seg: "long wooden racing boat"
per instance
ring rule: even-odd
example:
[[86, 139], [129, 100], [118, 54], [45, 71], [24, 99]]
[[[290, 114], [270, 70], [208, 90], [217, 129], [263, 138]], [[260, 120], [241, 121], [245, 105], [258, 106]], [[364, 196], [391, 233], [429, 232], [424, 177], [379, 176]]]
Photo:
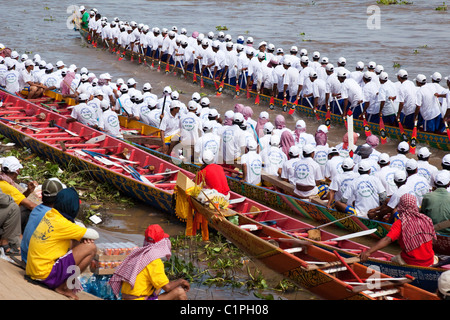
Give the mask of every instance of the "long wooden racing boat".
[[[441, 150], [450, 151], [450, 140], [447, 134], [437, 134], [420, 131], [417, 132], [416, 144], [425, 144]], [[382, 131], [380, 125], [375, 123], [369, 123], [370, 130], [375, 134], [381, 135], [385, 135], [391, 139], [399, 141], [412, 141], [413, 130], [405, 129], [402, 131], [399, 127], [389, 126], [386, 125]], [[325, 121], [326, 117], [326, 111], [319, 110], [315, 111], [309, 105], [295, 104], [288, 102], [287, 104], [289, 108], [295, 108], [297, 112], [305, 116], [314, 117], [319, 117]], [[148, 66], [147, 59], [151, 58], [130, 50], [125, 50], [122, 54], [123, 58]], [[254, 100], [258, 99], [266, 104], [273, 103], [273, 105], [281, 108], [283, 105], [283, 101], [279, 99], [275, 99], [271, 101], [271, 97], [263, 94], [257, 94], [256, 92], [250, 91], [247, 95]], [[236, 86], [224, 83], [223, 88], [223, 92], [233, 95], [239, 94], [244, 95], [243, 90], [236, 90]], [[217, 91], [218, 82], [210, 77], [204, 76], [203, 81], [204, 86]], [[120, 52], [119, 48], [112, 47], [101, 39], [96, 39], [97, 47], [109, 48], [110, 52]], [[363, 120], [353, 119], [355, 131], [365, 132], [365, 125]], [[331, 114], [331, 123], [338, 125], [344, 125], [344, 120], [342, 116], [338, 114]], [[83, 38], [89, 42], [89, 33], [86, 29], [80, 28], [78, 30]], [[194, 82], [194, 72], [186, 71], [186, 80]], [[183, 70], [179, 67], [170, 66], [170, 70], [174, 69], [177, 75], [184, 75]], [[165, 70], [167, 65], [164, 61], [159, 61], [161, 70]], [[338, 102], [342, 105], [342, 100]]]
[[[335, 225], [351, 232], [359, 232], [375, 228], [376, 232], [370, 235], [378, 239], [385, 236], [393, 225], [385, 222], [354, 216], [349, 219], [341, 220], [344, 217], [349, 216], [348, 214], [332, 209], [328, 209], [324, 202], [310, 202], [296, 197], [293, 193], [293, 186], [275, 177], [268, 175], [263, 175], [262, 179], [272, 185], [270, 188], [257, 186], [244, 182], [229, 170], [227, 177], [228, 183], [231, 190], [244, 196], [250, 198], [268, 206], [286, 212], [292, 212], [299, 216], [317, 221], [322, 223], [340, 220]], [[151, 143], [159, 142], [159, 129], [135, 120], [129, 120], [124, 116], [119, 116], [121, 125], [122, 131], [130, 134], [124, 135], [124, 139], [129, 143], [150, 153], [164, 160], [175, 164], [183, 169], [195, 174], [199, 170], [199, 166], [195, 164], [187, 162], [182, 162], [178, 159], [162, 153], [157, 150], [160, 145], [152, 145]], [[54, 100], [46, 100], [40, 105], [50, 108], [56, 108], [59, 113], [65, 115], [70, 114], [70, 110], [67, 110], [64, 106], [76, 104], [74, 100], [67, 99], [66, 104], [63, 103], [64, 100], [60, 94], [50, 91], [45, 94]], [[450, 236], [437, 232], [437, 238], [434, 242], [434, 250], [439, 254], [446, 255], [450, 255]]]
[[[190, 202], [194, 209], [196, 214], [200, 214], [206, 218], [209, 226], [217, 230], [238, 247], [242, 249], [253, 258], [257, 259], [273, 270], [281, 274], [295, 283], [324, 299], [369, 300], [379, 299], [434, 300], [438, 299], [437, 295], [408, 283], [414, 280], [408, 271], [415, 271], [415, 267], [409, 266], [404, 269], [405, 273], [398, 271], [395, 278], [387, 276], [378, 265], [383, 263], [394, 268], [402, 268], [387, 261], [392, 255], [380, 252], [372, 257], [369, 262], [370, 268], [358, 262], [359, 258], [354, 255], [365, 247], [339, 237], [319, 229], [319, 241], [306, 238], [308, 230], [313, 230], [314, 226], [309, 225], [275, 211], [247, 198], [243, 198], [238, 194], [231, 192], [230, 205], [225, 209], [219, 209], [214, 205], [207, 202], [203, 204], [194, 197], [190, 197]], [[185, 183], [188, 179], [179, 174], [177, 184], [181, 190], [188, 191], [194, 183]], [[444, 269], [437, 269], [427, 268], [437, 277]], [[432, 289], [436, 287], [436, 278], [429, 283]], [[317, 232], [311, 233], [317, 238]]]
[[122, 140], [111, 137], [78, 122], [67, 123], [67, 118], [60, 114], [34, 104], [46, 98], [30, 101], [4, 91], [0, 91], [0, 99], [4, 102], [0, 110], [0, 133], [17, 144], [28, 148], [33, 152], [43, 157], [58, 163], [64, 167], [71, 165], [80, 171], [86, 171], [95, 179], [101, 182], [109, 183], [125, 194], [163, 211], [169, 213], [174, 213], [173, 209], [175, 180], [178, 172], [182, 171], [192, 178], [193, 174], [159, 158]]

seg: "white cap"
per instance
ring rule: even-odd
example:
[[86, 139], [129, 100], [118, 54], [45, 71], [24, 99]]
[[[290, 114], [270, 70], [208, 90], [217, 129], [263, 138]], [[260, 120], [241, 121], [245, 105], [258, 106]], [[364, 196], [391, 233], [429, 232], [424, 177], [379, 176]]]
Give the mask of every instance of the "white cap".
[[31, 59], [27, 59], [25, 62], [25, 66], [27, 66], [34, 65], [33, 61]]
[[434, 72], [432, 76], [431, 74], [431, 78], [436, 81], [440, 81], [442, 79], [442, 75], [438, 72]]
[[395, 74], [401, 78], [406, 78], [408, 76], [408, 72], [406, 70], [402, 69], [401, 69]]
[[445, 297], [448, 297], [446, 296], [450, 295], [450, 270], [444, 272], [439, 276], [438, 281], [438, 289], [441, 294]]
[[61, 67], [65, 65], [63, 62], [63, 61], [60, 60], [56, 62], [56, 67]]
[[224, 118], [233, 119], [234, 117], [234, 112], [233, 110], [229, 110], [227, 111], [226, 111], [224, 115], [226, 117]]
[[419, 149], [417, 154], [419, 158], [420, 157], [423, 158], [427, 158], [432, 154], [427, 147], [423, 147]]
[[358, 168], [359, 171], [361, 171], [365, 172], [370, 170], [371, 168], [370, 162], [366, 159], [364, 159], [360, 161]]
[[213, 129], [213, 122], [208, 120], [209, 121], [205, 121], [202, 126], [202, 128], [205, 132], [206, 131]]
[[289, 156], [294, 157], [299, 156], [300, 154], [300, 150], [298, 146], [294, 145], [289, 148]]
[[334, 65], [330, 63], [329, 62], [326, 66], [326, 70], [329, 71], [334, 71]]
[[444, 156], [442, 160], [442, 164], [445, 165], [450, 166], [450, 154], [448, 154]]
[[254, 53], [254, 49], [251, 47], [247, 47], [245, 51], [246, 54], [249, 55], [253, 55]]
[[384, 71], [384, 67], [381, 65], [377, 65], [375, 68], [375, 72], [378, 73], [382, 73], [380, 72]]
[[251, 36], [247, 38], [247, 43], [253, 43], [254, 41], [253, 36], [252, 38]]
[[414, 159], [409, 159], [406, 163], [405, 167], [407, 171], [408, 170], [416, 170], [418, 167], [417, 161]]
[[19, 57], [19, 55], [17, 51], [12, 51], [10, 55], [12, 59], [14, 59]]
[[170, 105], [170, 109], [179, 108], [180, 108], [180, 102], [178, 100], [175, 100], [171, 101]]
[[347, 71], [345, 70], [340, 69], [337, 74], [337, 77], [347, 77]]
[[276, 146], [276, 147], [280, 145], [280, 141], [281, 141], [280, 135], [276, 134], [270, 137], [270, 145], [272, 146]]
[[422, 74], [418, 74], [415, 79], [415, 81], [422, 84], [426, 83], [426, 76]]
[[372, 73], [368, 71], [364, 72], [363, 78], [364, 77], [366, 79], [370, 79], [371, 81], [372, 77]]
[[341, 64], [346, 64], [346, 59], [343, 57], [341, 57], [338, 59], [338, 63]]
[[301, 49], [300, 52], [301, 57], [302, 56], [306, 56], [308, 53], [306, 49]]
[[150, 83], [145, 83], [143, 86], [143, 90], [147, 90], [147, 91], [152, 89], [152, 87]]
[[86, 67], [82, 67], [80, 70], [80, 74], [88, 74], [88, 69]]
[[128, 86], [132, 86], [136, 84], [137, 83], [134, 78], [130, 78], [129, 80], [128, 78], [127, 84]]
[[303, 153], [306, 154], [310, 154], [314, 152], [315, 151], [315, 147], [311, 144], [306, 144], [303, 148]]
[[280, 53], [284, 53], [284, 52], [283, 48], [277, 48], [276, 50], [277, 54]]
[[254, 139], [250, 139], [247, 143], [247, 148], [251, 151], [253, 151], [257, 149], [257, 143]]
[[374, 61], [370, 61], [368, 64], [368, 68], [371, 69], [375, 69], [377, 65]]
[[298, 50], [297, 46], [293, 46], [290, 48], [290, 52], [298, 52]]
[[300, 121], [299, 119], [296, 123], [296, 128], [306, 128], [306, 124], [305, 121], [300, 119]]
[[291, 60], [290, 59], [286, 59], [286, 57], [283, 61], [283, 64], [287, 66], [291, 66]]
[[198, 92], [194, 92], [191, 97], [192, 100], [199, 101], [201, 98], [200, 94]]
[[263, 130], [266, 132], [272, 132], [274, 128], [274, 125], [270, 122], [268, 122], [264, 124]]
[[49, 64], [46, 64], [45, 68], [48, 70], [53, 70], [54, 67], [53, 66], [51, 63], [47, 63]]
[[83, 93], [79, 95], [79, 100], [82, 101], [87, 101], [89, 99], [89, 95], [87, 93]]
[[88, 81], [89, 78], [87, 74], [82, 74], [80, 78], [81, 81]]
[[301, 57], [301, 62], [304, 63], [308, 63], [309, 61], [308, 55], [307, 57], [306, 55]]
[[318, 129], [316, 130], [319, 131], [320, 131], [324, 133], [328, 133], [328, 127], [325, 125], [319, 125]]
[[236, 121], [240, 122], [244, 122], [245, 119], [242, 113], [236, 112], [235, 114], [234, 112], [233, 120]]
[[383, 71], [383, 72], [380, 73], [379, 78], [379, 79], [385, 81], [383, 80], [388, 80], [388, 73], [387, 73]]
[[316, 51], [314, 52], [313, 53], [313, 58], [320, 58], [320, 52]]
[[405, 171], [403, 170], [397, 170], [394, 174], [394, 181], [397, 182], [402, 182], [406, 181], [407, 177], [407, 175]]
[[438, 171], [438, 172], [434, 177], [434, 182], [436, 186], [441, 187], [446, 187], [450, 182], [450, 172], [446, 170], [440, 170], [442, 171]]
[[179, 99], [179, 95], [178, 91], [173, 91], [171, 94], [171, 99], [173, 100], [177, 100]]
[[258, 48], [262, 46], [267, 46], [267, 42], [263, 41], [258, 44]]
[[2, 165], [3, 168], [7, 168], [9, 172], [11, 172], [18, 173], [16, 172], [24, 167], [20, 164], [20, 162], [16, 157], [12, 156], [7, 156], [9, 157], [4, 158]]
[[27, 54], [22, 54], [21, 59], [23, 61], [25, 61], [29, 58]]
[[128, 90], [128, 86], [126, 84], [122, 84], [120, 88], [120, 91], [123, 92], [127, 92]]
[[172, 92], [172, 90], [170, 86], [166, 86], [165, 88], [164, 86], [163, 93], [166, 94], [171, 94]]
[[259, 116], [259, 118], [264, 119], [269, 119], [269, 113], [265, 111], [262, 111]]
[[211, 164], [214, 160], [215, 157], [214, 154], [211, 150], [205, 150], [203, 153], [202, 159], [204, 163], [209, 164]]
[[354, 166], [354, 162], [352, 158], [349, 157], [345, 158], [342, 162], [341, 167], [344, 169], [352, 169]]
[[85, 6], [81, 5], [79, 8], [79, 10], [80, 12], [85, 10]]
[[210, 117], [214, 117], [219, 116], [219, 114], [217, 110], [215, 109], [211, 109], [210, 108], [208, 116], [209, 115]]
[[398, 151], [400, 151], [404, 152], [409, 150], [409, 144], [405, 141], [401, 141], [403, 142], [400, 142], [397, 148]]
[[200, 104], [203, 108], [204, 107], [209, 105], [210, 103], [210, 101], [208, 97], [203, 97], [202, 99], [201, 97]]
[[356, 68], [359, 69], [364, 69], [364, 63], [362, 61], [358, 61], [356, 65]]
[[265, 53], [261, 52], [259, 52], [257, 56], [259, 60], [260, 59], [265, 59]]
[[379, 156], [378, 161], [378, 163], [382, 164], [386, 164], [390, 162], [390, 158], [389, 154], [385, 153], [381, 153]]
[[336, 147], [332, 147], [328, 149], [328, 154], [333, 154], [331, 153], [339, 154], [339, 152], [337, 148]]
[[190, 100], [188, 103], [187, 108], [192, 111], [197, 110], [198, 106], [197, 102], [193, 101], [195, 100]]
[[323, 57], [320, 59], [320, 63], [323, 64], [328, 64], [329, 62], [329, 61], [328, 57]]

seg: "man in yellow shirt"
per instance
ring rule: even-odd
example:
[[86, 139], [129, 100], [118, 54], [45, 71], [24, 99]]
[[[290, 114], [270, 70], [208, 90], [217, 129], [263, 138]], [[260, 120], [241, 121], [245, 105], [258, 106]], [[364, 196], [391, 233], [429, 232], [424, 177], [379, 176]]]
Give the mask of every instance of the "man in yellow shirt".
[[76, 292], [82, 289], [77, 281], [77, 276], [83, 272], [90, 264], [96, 252], [96, 247], [93, 241], [99, 237], [96, 231], [77, 224], [74, 220], [78, 214], [80, 202], [77, 192], [72, 188], [68, 188], [62, 190], [57, 194], [54, 207], [46, 213], [35, 230], [30, 240], [27, 258], [26, 273], [31, 279], [41, 281], [41, 283], [61, 294], [74, 299], [78, 299]]
[[6, 194], [10, 195], [18, 206], [20, 207], [21, 213], [21, 221], [22, 233], [24, 230], [30, 213], [37, 205], [36, 203], [26, 198], [35, 190], [36, 184], [33, 180], [28, 183], [28, 188], [22, 193], [15, 187], [16, 181], [20, 171], [23, 167], [20, 162], [15, 156], [9, 156], [3, 159], [3, 161], [0, 176], [0, 190]]
[[[170, 282], [165, 273], [162, 258], [170, 259], [171, 253], [171, 243], [168, 236], [158, 224], [148, 226], [146, 230], [145, 235], [144, 246], [133, 251], [119, 266], [110, 280], [110, 284], [115, 295], [118, 296], [121, 290], [123, 300], [187, 300], [186, 292], [191, 288], [189, 282], [183, 279], [178, 279]], [[160, 294], [162, 288], [165, 292]]]

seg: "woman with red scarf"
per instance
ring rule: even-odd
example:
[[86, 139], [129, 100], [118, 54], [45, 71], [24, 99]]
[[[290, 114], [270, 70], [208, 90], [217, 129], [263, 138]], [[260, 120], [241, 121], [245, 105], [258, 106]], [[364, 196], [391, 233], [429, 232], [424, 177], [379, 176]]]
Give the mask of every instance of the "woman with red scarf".
[[398, 240], [402, 250], [400, 254], [392, 258], [392, 261], [401, 264], [405, 264], [428, 267], [436, 262], [432, 245], [432, 242], [436, 237], [432, 221], [431, 219], [423, 214], [419, 213], [416, 197], [410, 194], [405, 194], [400, 199], [397, 209], [399, 216], [399, 220], [395, 221], [387, 235], [368, 250], [360, 254], [361, 262], [367, 261], [371, 254], [387, 246], [392, 242]]

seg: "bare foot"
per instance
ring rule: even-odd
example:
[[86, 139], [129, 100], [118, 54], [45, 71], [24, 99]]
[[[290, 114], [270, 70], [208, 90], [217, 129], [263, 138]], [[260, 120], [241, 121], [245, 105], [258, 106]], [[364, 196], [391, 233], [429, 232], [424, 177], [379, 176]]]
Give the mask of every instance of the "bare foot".
[[79, 300], [79, 298], [71, 289], [67, 288], [66, 282], [60, 286], [56, 288], [55, 287], [55, 292], [56, 292], [63, 295], [67, 297], [75, 300]]

